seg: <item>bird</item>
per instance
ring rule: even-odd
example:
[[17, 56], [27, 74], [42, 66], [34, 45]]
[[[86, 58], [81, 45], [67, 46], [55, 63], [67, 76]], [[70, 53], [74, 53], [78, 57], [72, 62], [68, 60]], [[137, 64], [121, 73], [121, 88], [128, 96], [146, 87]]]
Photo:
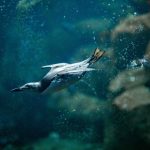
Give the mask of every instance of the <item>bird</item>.
[[11, 90], [11, 92], [19, 92], [28, 90], [33, 91], [35, 91], [39, 93], [44, 93], [45, 91], [49, 91], [50, 93], [58, 91], [67, 87], [73, 84], [78, 81], [88, 72], [95, 70], [96, 69], [89, 67], [96, 62], [104, 55], [105, 51], [101, 50], [98, 48], [96, 48], [91, 56], [84, 60], [79, 62], [73, 63], [60, 63], [49, 65], [43, 66], [40, 68], [45, 69], [50, 69], [49, 71], [40, 81], [36, 82], [30, 82], [18, 87]]

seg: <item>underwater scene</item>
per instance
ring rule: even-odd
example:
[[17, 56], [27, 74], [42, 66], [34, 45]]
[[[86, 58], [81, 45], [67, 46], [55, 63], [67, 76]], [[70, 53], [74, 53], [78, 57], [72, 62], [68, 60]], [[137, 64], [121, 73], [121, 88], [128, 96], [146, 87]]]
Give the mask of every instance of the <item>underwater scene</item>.
[[0, 101], [0, 150], [150, 150], [150, 0], [0, 0]]

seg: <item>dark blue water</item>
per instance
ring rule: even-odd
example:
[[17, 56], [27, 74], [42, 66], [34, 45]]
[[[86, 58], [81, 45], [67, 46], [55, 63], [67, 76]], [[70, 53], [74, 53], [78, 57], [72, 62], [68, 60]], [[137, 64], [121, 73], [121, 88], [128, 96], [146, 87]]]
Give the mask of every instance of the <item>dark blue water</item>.
[[[129, 24], [121, 27], [120, 22], [130, 18], [135, 19], [139, 16], [149, 14], [150, 2], [145, 0], [141, 1], [135, 0], [67, 0], [63, 1], [57, 0], [1, 0], [0, 3], [0, 89], [0, 149], [19, 149], [31, 147], [36, 150], [36, 145], [42, 150], [48, 150], [43, 148], [47, 145], [48, 149], [112, 149], [124, 149], [119, 143], [121, 138], [127, 142], [122, 144], [131, 145], [130, 149], [144, 148], [149, 150], [150, 140], [143, 135], [141, 128], [136, 133], [134, 124], [133, 133], [128, 129], [133, 126], [120, 126], [135, 116], [134, 112], [125, 114], [118, 110], [113, 110], [112, 102], [122, 92], [127, 90], [119, 86], [120, 90], [115, 93], [109, 90], [110, 84], [118, 74], [126, 70], [133, 60], [140, 59], [149, 54], [148, 44], [150, 40], [150, 36], [149, 17], [144, 20], [140, 19], [132, 23], [135, 28], [135, 32], [125, 30], [130, 29]], [[46, 74], [48, 70], [41, 70], [41, 66], [51, 64], [65, 62], [70, 63], [85, 59], [91, 55], [96, 47], [106, 51], [107, 54], [95, 65], [96, 71], [88, 74], [83, 78], [84, 82], [79, 82], [64, 90], [53, 94], [40, 94], [32, 92], [11, 93], [10, 90], [27, 82], [38, 81]], [[142, 85], [149, 89], [149, 80], [147, 74], [139, 77], [137, 82], [142, 80]], [[122, 136], [118, 137], [117, 129], [124, 130]], [[140, 147], [136, 145], [142, 138], [143, 142]], [[148, 123], [142, 127], [146, 130], [150, 127]], [[115, 30], [120, 25], [120, 31]], [[125, 115], [125, 119], [120, 119]], [[145, 115], [142, 111], [141, 116]], [[111, 116], [115, 116], [119, 114], [116, 118]], [[116, 138], [116, 141], [111, 139]]]

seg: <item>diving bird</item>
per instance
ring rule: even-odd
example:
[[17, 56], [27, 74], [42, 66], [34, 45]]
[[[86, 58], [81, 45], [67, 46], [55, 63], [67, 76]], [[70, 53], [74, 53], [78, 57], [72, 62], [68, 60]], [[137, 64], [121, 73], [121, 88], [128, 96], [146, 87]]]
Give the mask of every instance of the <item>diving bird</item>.
[[42, 66], [42, 69], [50, 68], [49, 72], [39, 81], [37, 82], [33, 82], [27, 83], [19, 87], [12, 89], [11, 92], [18, 92], [26, 90], [31, 90], [36, 91], [40, 93], [44, 93], [42, 92], [49, 90], [47, 91], [53, 92], [58, 91], [64, 88], [65, 88], [81, 79], [85, 74], [87, 72], [95, 70], [94, 68], [90, 68], [90, 66], [101, 58], [105, 52], [97, 48], [96, 48], [92, 56], [80, 62], [70, 64], [68, 63], [62, 63], [54, 64], [50, 65]]

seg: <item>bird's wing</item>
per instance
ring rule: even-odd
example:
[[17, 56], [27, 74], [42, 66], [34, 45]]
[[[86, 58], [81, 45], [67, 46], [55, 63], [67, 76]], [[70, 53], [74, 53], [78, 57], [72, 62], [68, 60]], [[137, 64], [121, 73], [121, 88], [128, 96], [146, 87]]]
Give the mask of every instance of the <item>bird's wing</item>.
[[53, 68], [62, 67], [68, 64], [69, 63], [57, 63], [59, 64], [46, 65], [41, 67], [42, 69], [47, 68]]
[[58, 73], [58, 75], [69, 74], [79, 74], [85, 72], [96, 70], [97, 69], [91, 68], [84, 68], [75, 70], [67, 71], [62, 71]]
[[51, 80], [46, 79], [48, 78], [44, 78], [40, 81], [41, 85], [41, 88], [39, 90], [40, 93], [44, 92], [49, 86], [51, 83], [55, 78], [54, 76]]

